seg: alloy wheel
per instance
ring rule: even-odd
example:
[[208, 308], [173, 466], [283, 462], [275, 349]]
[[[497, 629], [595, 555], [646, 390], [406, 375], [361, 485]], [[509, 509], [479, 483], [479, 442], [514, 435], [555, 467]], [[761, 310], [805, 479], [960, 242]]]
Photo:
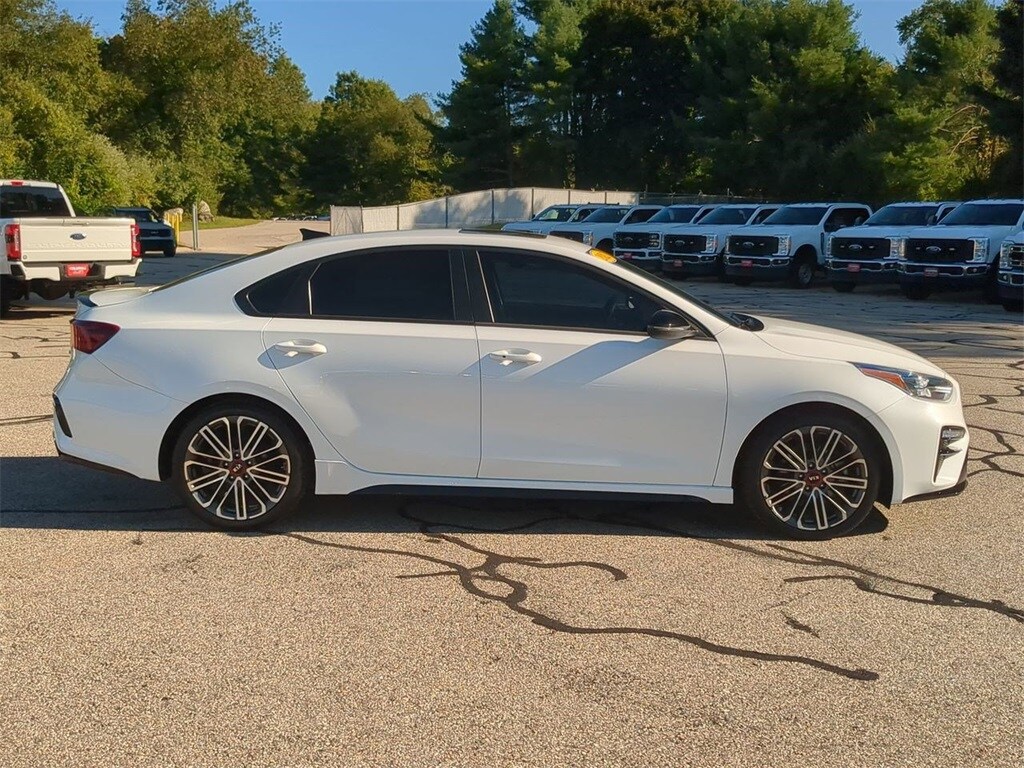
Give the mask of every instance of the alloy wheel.
[[804, 531], [824, 531], [840, 525], [856, 512], [863, 502], [869, 486], [867, 461], [859, 446], [850, 436], [833, 427], [809, 426], [792, 430], [775, 442], [764, 457], [760, 472], [760, 489], [765, 503], [772, 514], [788, 526]]
[[259, 518], [271, 511], [284, 496], [292, 480], [292, 462], [285, 443], [275, 430], [261, 420], [248, 416], [222, 416], [207, 423], [196, 432], [186, 448], [183, 469], [186, 488], [196, 502], [213, 515], [227, 520], [244, 521]]

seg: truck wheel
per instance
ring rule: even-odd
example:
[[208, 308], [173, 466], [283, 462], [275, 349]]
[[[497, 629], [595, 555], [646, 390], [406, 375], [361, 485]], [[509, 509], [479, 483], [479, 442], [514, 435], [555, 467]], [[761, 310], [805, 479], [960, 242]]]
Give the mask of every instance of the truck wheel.
[[789, 280], [791, 287], [799, 289], [807, 289], [813, 282], [817, 265], [815, 255], [806, 253], [796, 258], [792, 266]]
[[596, 249], [607, 253], [612, 254], [614, 246], [612, 240], [604, 240], [597, 244]]
[[7, 316], [11, 308], [14, 297], [14, 287], [10, 278], [5, 276], [0, 278], [0, 316]]
[[175, 257], [176, 253], [176, 246], [171, 246], [163, 249], [163, 256], [166, 258], [171, 258]]
[[1024, 309], [1024, 301], [1018, 300], [1016, 301], [1008, 299], [1004, 299], [1001, 303], [1005, 311], [1020, 314]]
[[736, 277], [737, 278], [732, 278], [732, 282], [737, 286], [742, 287], [746, 287], [750, 285], [752, 281], [748, 278]]
[[856, 283], [848, 282], [835, 282], [831, 284], [835, 291], [842, 293], [850, 293], [854, 291], [856, 287]]
[[993, 264], [986, 276], [986, 282], [983, 291], [983, 295], [986, 302], [990, 304], [996, 304], [1000, 303], [998, 283], [998, 268], [997, 264]]
[[926, 286], [920, 285], [906, 285], [901, 287], [902, 292], [905, 297], [910, 300], [925, 300], [931, 295], [931, 291]]

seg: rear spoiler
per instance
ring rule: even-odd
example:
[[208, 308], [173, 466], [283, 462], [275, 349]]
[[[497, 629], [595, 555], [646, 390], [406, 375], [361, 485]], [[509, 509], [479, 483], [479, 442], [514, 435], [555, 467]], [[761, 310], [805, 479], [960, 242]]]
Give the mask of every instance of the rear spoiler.
[[125, 286], [98, 290], [78, 295], [76, 300], [84, 306], [92, 308], [97, 307], [109, 306], [127, 302], [141, 297], [151, 292], [152, 288], [147, 287]]

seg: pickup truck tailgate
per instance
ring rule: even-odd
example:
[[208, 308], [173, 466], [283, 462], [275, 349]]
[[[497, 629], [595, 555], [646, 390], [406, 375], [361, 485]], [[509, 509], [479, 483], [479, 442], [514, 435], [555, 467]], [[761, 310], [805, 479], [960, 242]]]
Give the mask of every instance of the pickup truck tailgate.
[[61, 262], [128, 263], [132, 261], [132, 229], [135, 222], [128, 218], [33, 218], [19, 219], [22, 261], [35, 264]]

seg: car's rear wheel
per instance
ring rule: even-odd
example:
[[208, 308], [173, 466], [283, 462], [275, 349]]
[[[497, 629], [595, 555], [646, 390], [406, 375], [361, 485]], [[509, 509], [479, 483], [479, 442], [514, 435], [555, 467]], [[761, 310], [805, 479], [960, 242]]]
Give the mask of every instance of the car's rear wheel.
[[855, 419], [829, 411], [811, 410], [803, 414], [794, 413], [772, 420], [760, 428], [745, 448], [737, 472], [737, 493], [739, 501], [764, 525], [776, 533], [799, 539], [826, 539], [845, 534], [857, 528], [871, 511], [878, 496], [883, 464], [877, 437]]
[[255, 529], [278, 519], [294, 510], [313, 486], [312, 465], [306, 456], [305, 443], [292, 425], [271, 410], [258, 407], [222, 404], [203, 410], [188, 421], [180, 431], [172, 453], [172, 483], [192, 513], [212, 525], [233, 530]]

